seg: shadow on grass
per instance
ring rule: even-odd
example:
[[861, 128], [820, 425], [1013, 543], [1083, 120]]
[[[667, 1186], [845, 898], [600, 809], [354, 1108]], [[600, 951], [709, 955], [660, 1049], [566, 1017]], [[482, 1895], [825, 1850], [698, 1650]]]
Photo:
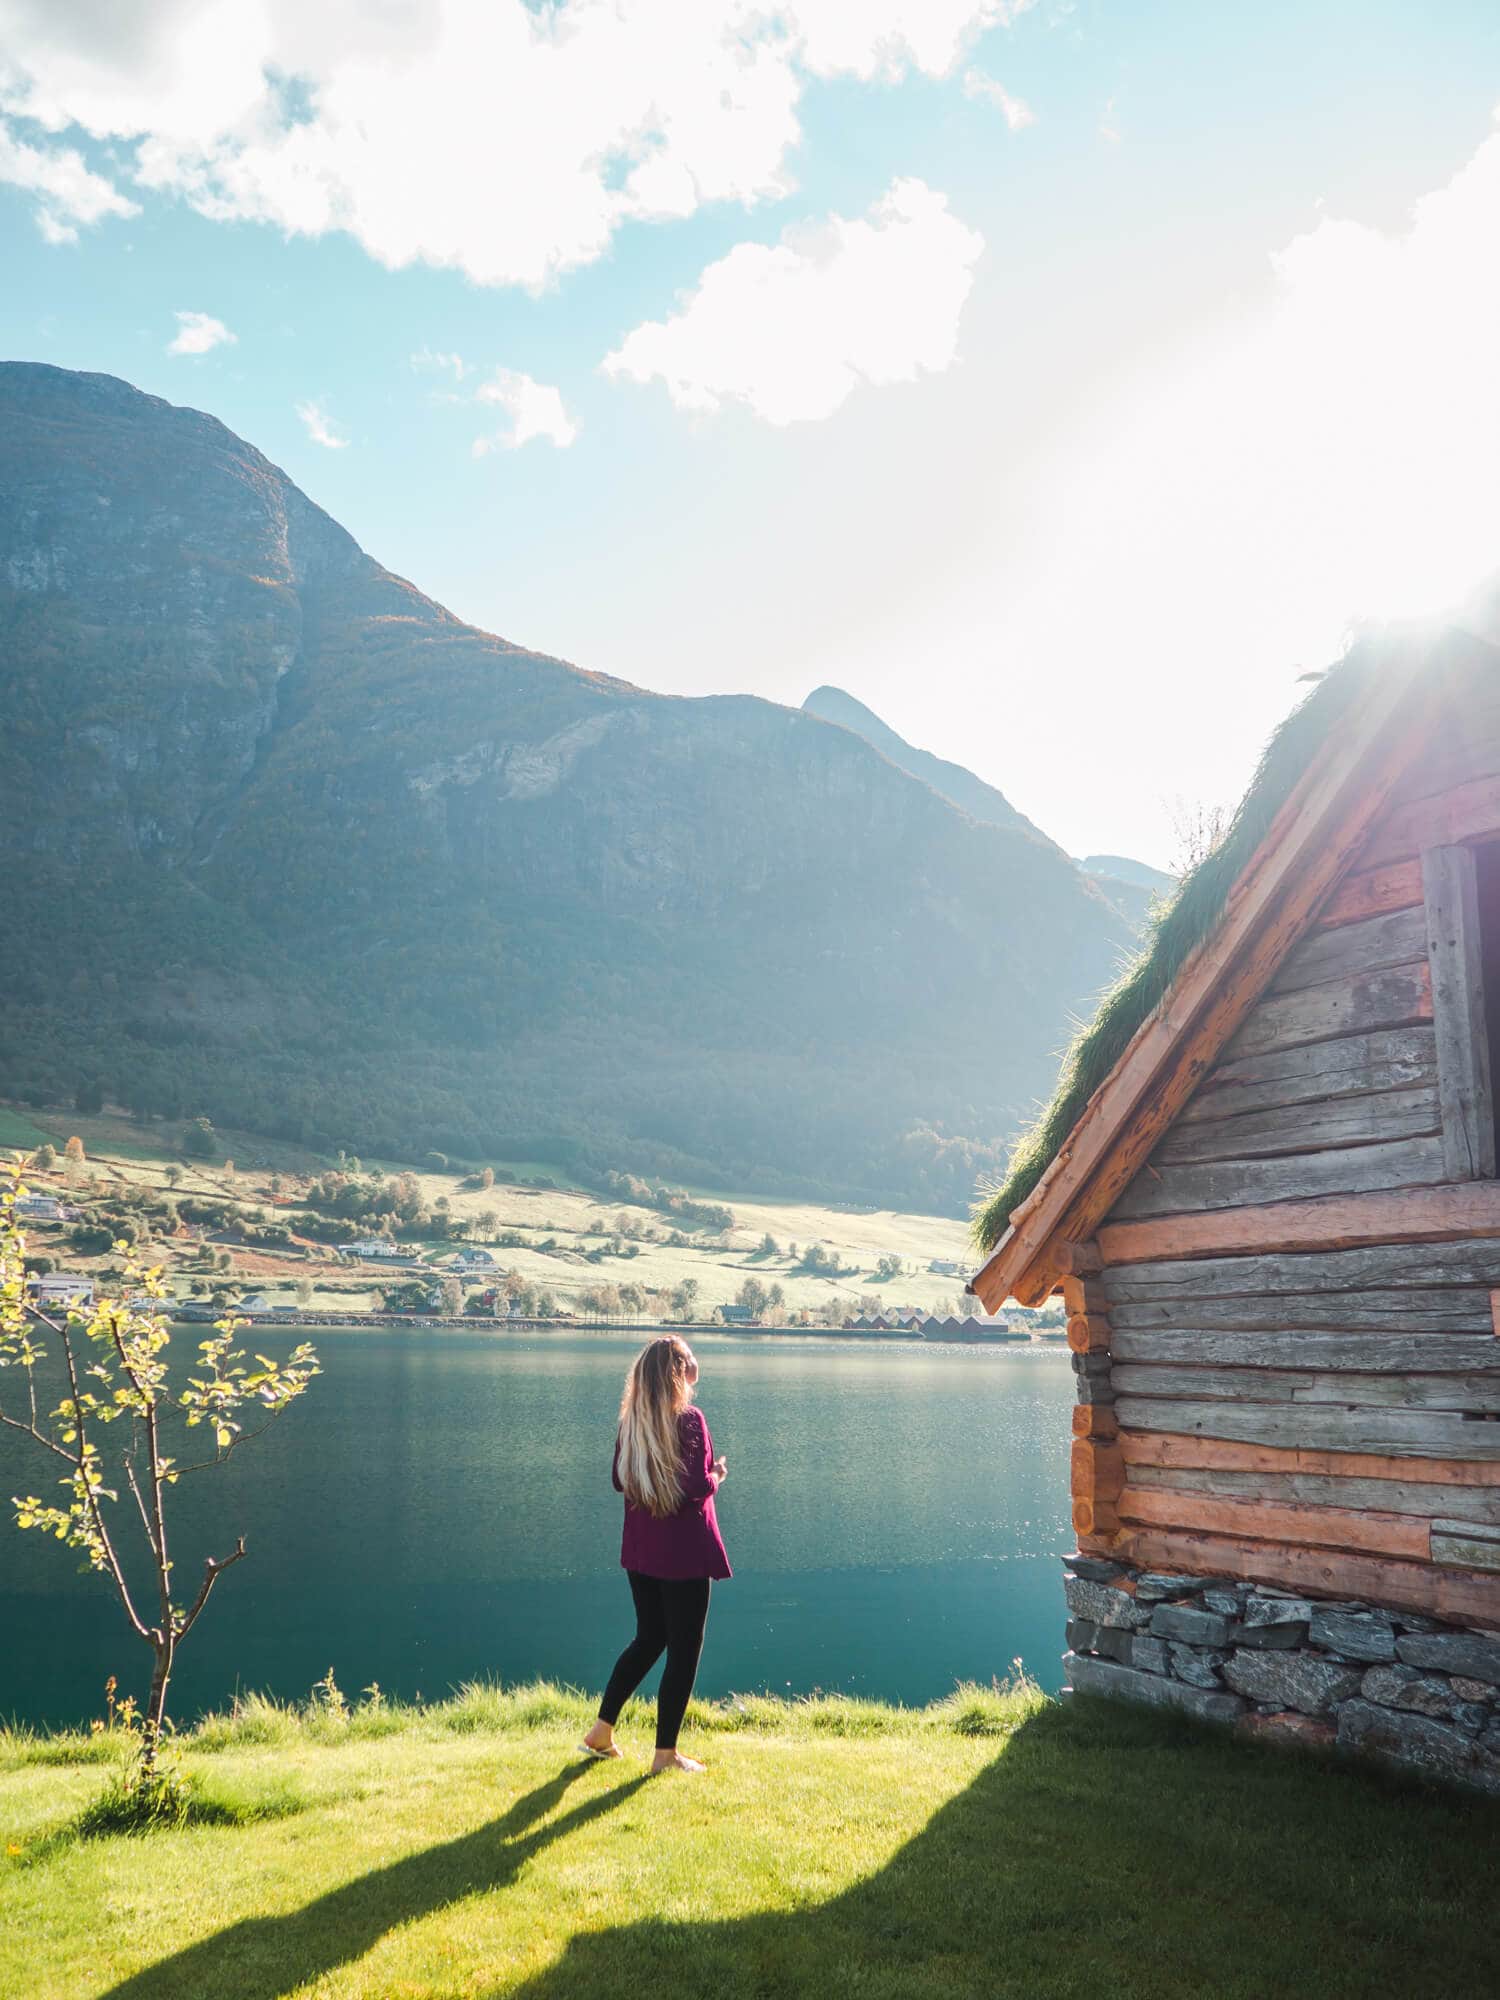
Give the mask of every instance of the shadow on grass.
[[579, 1762], [516, 1801], [504, 1815], [453, 1840], [418, 1852], [343, 1885], [288, 1915], [245, 1919], [117, 1983], [103, 2000], [239, 2000], [274, 2000], [363, 1956], [385, 1933], [459, 1899], [505, 1887], [531, 1858], [551, 1843], [623, 1803], [647, 1780], [641, 1775], [596, 1794], [545, 1826], [537, 1825], [561, 1802], [572, 1785], [599, 1766]]
[[719, 1922], [669, 1923], [656, 1919], [575, 1937], [552, 1969], [508, 1993], [515, 2000], [624, 2000], [624, 1996], [689, 1991], [722, 2000], [1004, 2000], [1099, 2000], [1271, 2000], [1299, 1993], [1340, 2000], [1399, 1994], [1413, 2000], [1492, 2000], [1500, 1991], [1500, 1810], [1493, 1802], [1428, 1790], [1330, 1759], [1247, 1746], [1165, 1716], [1076, 1699], [1030, 1720], [986, 1769], [878, 1872], [820, 1907]]

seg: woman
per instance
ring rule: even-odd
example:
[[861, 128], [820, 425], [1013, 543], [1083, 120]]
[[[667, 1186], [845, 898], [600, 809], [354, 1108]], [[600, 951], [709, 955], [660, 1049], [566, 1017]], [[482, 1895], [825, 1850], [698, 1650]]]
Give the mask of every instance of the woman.
[[656, 1747], [651, 1771], [701, 1772], [705, 1765], [677, 1750], [678, 1734], [696, 1675], [704, 1637], [712, 1580], [732, 1575], [717, 1525], [713, 1496], [726, 1474], [725, 1460], [715, 1457], [706, 1420], [691, 1403], [699, 1368], [688, 1343], [673, 1335], [649, 1342], [629, 1371], [622, 1399], [612, 1477], [625, 1502], [621, 1562], [627, 1572], [637, 1617], [637, 1633], [615, 1664], [594, 1725], [580, 1747], [597, 1757], [620, 1757], [613, 1731], [621, 1709], [665, 1649], [666, 1659], [658, 1696]]

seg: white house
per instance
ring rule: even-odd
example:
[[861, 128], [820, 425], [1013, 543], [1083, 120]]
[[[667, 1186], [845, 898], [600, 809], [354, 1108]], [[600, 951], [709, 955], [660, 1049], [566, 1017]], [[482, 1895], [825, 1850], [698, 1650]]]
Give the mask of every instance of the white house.
[[409, 1248], [384, 1239], [364, 1239], [339, 1247], [339, 1254], [343, 1256], [383, 1261], [407, 1261], [413, 1254]]
[[14, 1205], [14, 1214], [17, 1220], [62, 1222], [74, 1219], [75, 1212], [67, 1208], [57, 1197], [47, 1194], [27, 1194], [18, 1198]]
[[32, 1275], [26, 1282], [27, 1290], [33, 1303], [39, 1308], [85, 1306], [92, 1303], [94, 1295], [94, 1283], [82, 1274], [59, 1274]]
[[496, 1261], [490, 1252], [483, 1249], [467, 1248], [459, 1251], [448, 1260], [456, 1269], [492, 1268]]

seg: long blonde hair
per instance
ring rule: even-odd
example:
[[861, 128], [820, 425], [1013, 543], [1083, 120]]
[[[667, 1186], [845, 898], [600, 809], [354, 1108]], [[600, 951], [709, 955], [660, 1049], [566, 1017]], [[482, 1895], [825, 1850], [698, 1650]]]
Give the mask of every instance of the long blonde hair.
[[684, 1340], [668, 1334], [650, 1342], [637, 1357], [626, 1378], [619, 1414], [619, 1475], [626, 1499], [659, 1519], [675, 1514], [682, 1501], [681, 1452], [678, 1419], [691, 1400], [694, 1356]]

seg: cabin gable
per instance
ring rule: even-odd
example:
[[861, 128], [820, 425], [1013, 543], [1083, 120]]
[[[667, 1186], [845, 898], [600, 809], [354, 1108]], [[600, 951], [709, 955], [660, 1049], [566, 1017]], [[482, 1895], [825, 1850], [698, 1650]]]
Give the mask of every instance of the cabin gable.
[[1417, 747], [1336, 883], [1113, 1206], [1064, 1286], [1079, 1394], [1074, 1446], [1074, 1519], [1083, 1551], [1138, 1569], [1235, 1580], [1240, 1589], [1299, 1592], [1500, 1633], [1500, 1183], [1496, 1179], [1494, 1088], [1500, 1033], [1500, 675], [1476, 670], [1454, 679], [1426, 747]]

